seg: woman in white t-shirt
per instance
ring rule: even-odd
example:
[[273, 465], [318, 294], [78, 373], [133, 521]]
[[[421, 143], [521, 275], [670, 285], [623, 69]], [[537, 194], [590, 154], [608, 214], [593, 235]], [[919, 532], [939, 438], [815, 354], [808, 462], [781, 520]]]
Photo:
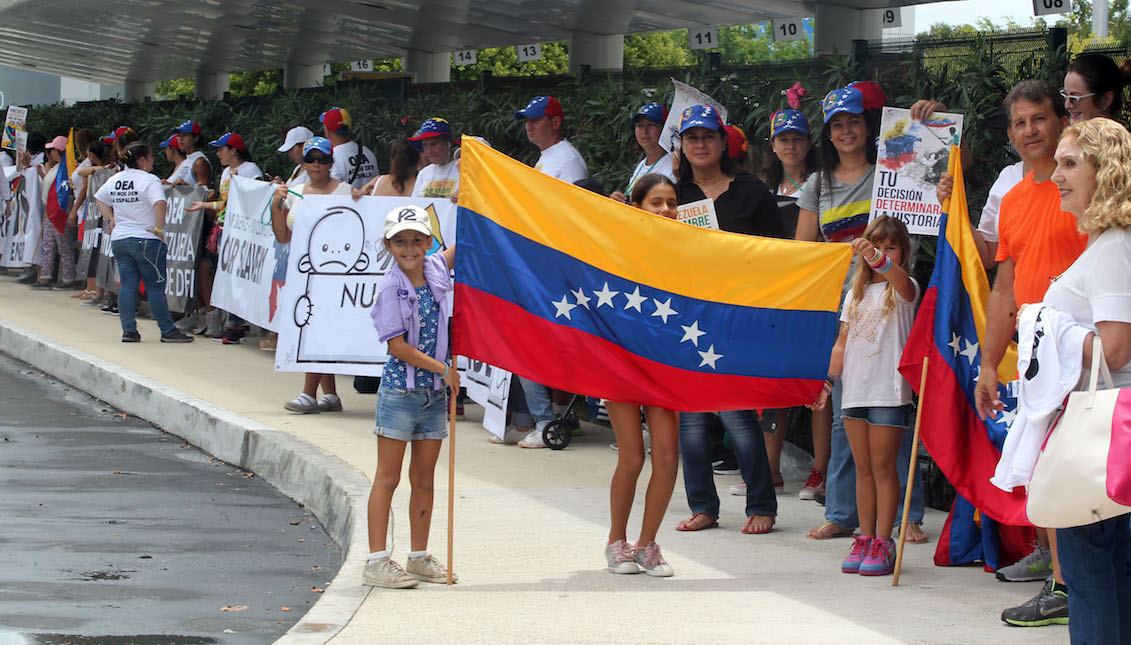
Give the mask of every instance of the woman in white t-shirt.
[[193, 202], [185, 209], [191, 211], [204, 209], [206, 213], [206, 229], [211, 223], [211, 231], [205, 244], [199, 271], [200, 298], [197, 302], [208, 308], [205, 320], [198, 328], [198, 333], [214, 338], [221, 338], [226, 344], [239, 343], [244, 333], [241, 325], [232, 325], [226, 330], [222, 329], [224, 313], [210, 306], [212, 284], [215, 270], [218, 264], [218, 253], [220, 237], [222, 233], [230, 182], [233, 174], [252, 179], [263, 179], [263, 173], [251, 159], [247, 146], [239, 134], [229, 132], [209, 144], [217, 150], [217, 157], [224, 168], [221, 174], [218, 200], [205, 202]]
[[[273, 315], [278, 291], [284, 284], [289, 254], [289, 245], [294, 224], [294, 212], [305, 195], [351, 195], [351, 185], [330, 177], [333, 160], [332, 146], [328, 139], [314, 136], [303, 145], [304, 169], [310, 179], [307, 183], [292, 187], [278, 186], [271, 202], [271, 224], [278, 244], [276, 248], [276, 264], [273, 277], [271, 298]], [[293, 412], [308, 413], [342, 411], [341, 401], [336, 392], [335, 376], [331, 374], [307, 373], [302, 393], [294, 399], [285, 403], [284, 408]], [[322, 385], [323, 397], [317, 398], [318, 385]]]
[[[1065, 129], [1055, 154], [1057, 168], [1052, 177], [1061, 193], [1061, 209], [1077, 216], [1080, 226], [1089, 236], [1086, 250], [1048, 289], [1042, 303], [1070, 316], [1080, 325], [1094, 331], [1088, 334], [1081, 349], [1081, 364], [1090, 370], [1094, 333], [1099, 333], [1104, 355], [1116, 387], [1131, 388], [1131, 209], [1126, 195], [1131, 180], [1131, 134], [1117, 122], [1099, 116]], [[1131, 629], [1131, 532], [1128, 513], [1084, 526], [1056, 530], [1059, 565], [1069, 592], [1070, 636], [1073, 643], [1127, 642]], [[1113, 437], [1112, 456], [1116, 456], [1116, 443]]]
[[900, 483], [897, 465], [903, 436], [913, 416], [911, 388], [898, 372], [900, 358], [912, 325], [920, 288], [910, 275], [910, 239], [906, 226], [896, 218], [881, 216], [871, 222], [851, 245], [860, 258], [842, 309], [840, 334], [832, 352], [828, 377], [814, 408], [825, 408], [837, 378], [842, 379], [841, 406], [845, 428], [856, 469], [856, 497], [860, 532], [841, 568], [842, 572], [872, 576], [892, 574], [896, 553], [891, 535], [899, 502]]
[[152, 149], [145, 142], [134, 142], [123, 151], [121, 160], [127, 167], [109, 178], [95, 195], [99, 210], [111, 226], [111, 247], [120, 277], [118, 304], [123, 335], [122, 342], [140, 342], [135, 315], [139, 284], [144, 281], [151, 312], [160, 327], [162, 342], [190, 342], [194, 339], [174, 327], [166, 299], [166, 247], [163, 230], [167, 206], [164, 189], [160, 180], [151, 173], [154, 162]]
[[614, 191], [609, 197], [622, 202], [627, 203], [637, 181], [646, 174], [654, 173], [663, 175], [675, 183], [676, 181], [672, 155], [658, 144], [668, 111], [662, 103], [654, 102], [643, 106], [631, 119], [637, 147], [644, 152], [644, 156], [634, 168], [624, 191]]
[[177, 137], [179, 147], [186, 157], [175, 169], [170, 179], [170, 183], [174, 185], [181, 185], [210, 187], [212, 183], [212, 168], [209, 160], [202, 150], [206, 139], [202, 133], [201, 125], [192, 120], [187, 120], [172, 130], [172, 135]]

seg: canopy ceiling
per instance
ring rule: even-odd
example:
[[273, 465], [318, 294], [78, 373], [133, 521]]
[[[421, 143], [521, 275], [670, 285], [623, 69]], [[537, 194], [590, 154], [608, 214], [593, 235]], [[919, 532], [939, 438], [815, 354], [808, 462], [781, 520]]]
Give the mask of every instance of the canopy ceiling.
[[203, 73], [223, 73], [283, 67], [283, 63], [315, 64], [402, 56], [406, 49], [442, 52], [564, 40], [576, 31], [607, 35], [708, 25], [747, 24], [775, 18], [814, 15], [814, 4], [833, 4], [858, 8], [878, 8], [912, 3], [916, 0], [840, 0], [801, 3], [795, 0], [473, 0], [445, 0], [418, 2], [406, 0], [195, 0], [0, 0], [0, 64], [109, 84], [177, 78]]

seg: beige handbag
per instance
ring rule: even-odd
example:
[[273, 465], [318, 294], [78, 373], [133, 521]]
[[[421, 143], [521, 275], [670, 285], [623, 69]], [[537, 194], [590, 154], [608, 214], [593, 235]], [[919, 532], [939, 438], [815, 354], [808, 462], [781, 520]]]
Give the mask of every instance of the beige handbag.
[[[1035, 467], [1029, 487], [1026, 511], [1030, 522], [1038, 527], [1063, 528], [1087, 525], [1131, 512], [1131, 389], [1112, 389], [1112, 379], [1106, 360], [1100, 360], [1103, 355], [1102, 343], [1098, 333], [1094, 335], [1092, 365], [1088, 390], [1071, 393], [1061, 417], [1050, 430]], [[1098, 378], [1102, 372], [1107, 389], [1097, 390]]]

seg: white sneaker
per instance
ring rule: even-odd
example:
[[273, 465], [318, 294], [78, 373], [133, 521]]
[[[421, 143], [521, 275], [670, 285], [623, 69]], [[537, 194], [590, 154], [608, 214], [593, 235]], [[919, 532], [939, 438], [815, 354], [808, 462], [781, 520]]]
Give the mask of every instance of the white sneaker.
[[209, 337], [219, 336], [223, 332], [226, 315], [221, 309], [214, 309], [205, 316], [205, 323], [202, 330], [196, 333]]
[[547, 448], [542, 438], [543, 430], [549, 422], [547, 421], [538, 421], [535, 426], [522, 440], [518, 441], [517, 446], [524, 448]]
[[418, 579], [411, 576], [398, 564], [390, 558], [386, 558], [376, 563], [368, 564], [363, 568], [362, 583], [368, 586], [391, 588], [409, 588], [418, 586]]
[[489, 436], [490, 443], [508, 445], [513, 445], [518, 443], [526, 437], [528, 433], [517, 429], [514, 425], [508, 425], [505, 429], [503, 438], [501, 438], [492, 433]]
[[185, 316], [175, 323], [176, 328], [184, 332], [189, 332], [197, 327], [199, 323], [199, 317], [195, 312]]
[[657, 577], [671, 577], [674, 573], [672, 567], [663, 559], [659, 545], [654, 541], [644, 547], [636, 547], [635, 561], [644, 571], [647, 575]]
[[745, 497], [747, 494], [747, 486], [745, 482], [741, 482], [732, 486], [731, 486], [729, 490], [731, 495]]
[[[644, 449], [646, 454], [650, 454], [651, 450], [651, 442], [650, 433], [646, 427], [642, 427], [642, 432]], [[613, 443], [609, 445], [611, 450], [618, 451], [619, 447], [617, 443]]]
[[[414, 559], [410, 558], [407, 562], [406, 569], [406, 573], [415, 579], [427, 582], [443, 584], [447, 582], [447, 569], [432, 555], [430, 554], [424, 557]], [[458, 580], [458, 575], [453, 573], [452, 579], [454, 584]]]
[[607, 544], [605, 548], [605, 553], [609, 572], [617, 574], [635, 574], [641, 572], [637, 564], [635, 558], [636, 552], [635, 547], [623, 540], [619, 540], [612, 544]]

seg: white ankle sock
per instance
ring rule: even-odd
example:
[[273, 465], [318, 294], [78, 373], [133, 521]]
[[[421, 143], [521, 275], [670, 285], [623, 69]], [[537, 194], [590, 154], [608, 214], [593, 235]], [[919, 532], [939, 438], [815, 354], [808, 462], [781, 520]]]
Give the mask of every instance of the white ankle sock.
[[301, 393], [295, 400], [297, 402], [304, 405], [310, 405], [316, 403], [315, 399], [305, 393]]
[[426, 557], [431, 553], [427, 550], [420, 551], [411, 551], [407, 553], [409, 560], [415, 560]]
[[339, 398], [336, 394], [323, 394], [320, 400], [324, 400], [330, 403], [338, 402]]
[[367, 560], [367, 564], [375, 564], [390, 557], [390, 553], [388, 549], [381, 551], [370, 553]]

